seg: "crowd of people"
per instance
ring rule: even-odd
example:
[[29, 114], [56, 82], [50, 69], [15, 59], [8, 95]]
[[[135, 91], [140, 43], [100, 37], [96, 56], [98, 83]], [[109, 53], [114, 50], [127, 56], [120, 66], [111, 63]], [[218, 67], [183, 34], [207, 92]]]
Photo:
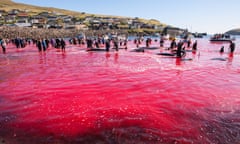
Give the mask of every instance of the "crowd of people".
[[[37, 48], [39, 52], [48, 50], [49, 46], [65, 51], [66, 43], [64, 38], [69, 38], [69, 44], [74, 45], [85, 45], [86, 43], [87, 50], [91, 50], [94, 48], [100, 49], [99, 48], [104, 46], [106, 51], [110, 51], [111, 44], [115, 50], [118, 51], [119, 47], [124, 47], [126, 50], [128, 41], [127, 37], [123, 38], [113, 37], [110, 38], [105, 31], [97, 31], [99, 32], [90, 31], [84, 32], [84, 36], [83, 35], [79, 36], [80, 33], [83, 33], [82, 31], [74, 30], [52, 29], [37, 29], [29, 28], [7, 27], [0, 27], [0, 44], [2, 48], [2, 53], [6, 53], [8, 43], [12, 43], [18, 48], [23, 48], [29, 44], [34, 44]], [[193, 51], [197, 51], [197, 41], [192, 43], [191, 39], [185, 40], [179, 40], [177, 43], [175, 39], [172, 39], [168, 50], [175, 51], [177, 57], [181, 57], [184, 55], [185, 47], [189, 48], [191, 47]], [[145, 41], [146, 47], [150, 47], [152, 40], [151, 38], [144, 39], [140, 37], [138, 37], [133, 41], [137, 48]], [[235, 44], [232, 40], [229, 47], [231, 53], [235, 52]], [[164, 47], [164, 43], [166, 39], [162, 36], [159, 39], [160, 47]], [[221, 47], [220, 53], [224, 51], [224, 47]]]
[[[23, 48], [28, 44], [32, 44], [30, 43], [36, 44], [37, 47], [39, 51], [46, 51], [46, 50], [49, 46], [50, 45], [56, 48], [60, 48], [64, 51], [65, 51], [66, 41], [65, 43], [65, 38], [70, 38], [69, 44], [73, 44], [83, 44], [87, 43], [89, 48], [94, 46], [92, 45], [96, 45], [98, 48], [101, 43], [105, 44], [105, 42], [101, 41], [99, 41], [100, 36], [102, 36], [107, 33], [113, 33], [113, 31], [94, 31], [95, 30], [84, 31], [73, 29], [68, 30], [64, 29], [43, 29], [29, 28], [25, 27], [23, 28], [15, 27], [11, 27], [3, 26], [5, 27], [0, 27], [0, 43], [2, 47], [3, 51], [3, 53], [6, 53], [6, 47], [8, 43], [12, 43], [17, 46], [15, 47], [18, 48]], [[83, 32], [85, 37], [79, 38], [78, 35]], [[123, 31], [114, 31], [116, 33], [126, 33]], [[98, 36], [98, 39], [93, 39], [93, 37], [95, 37]], [[115, 45], [116, 47], [116, 42]]]

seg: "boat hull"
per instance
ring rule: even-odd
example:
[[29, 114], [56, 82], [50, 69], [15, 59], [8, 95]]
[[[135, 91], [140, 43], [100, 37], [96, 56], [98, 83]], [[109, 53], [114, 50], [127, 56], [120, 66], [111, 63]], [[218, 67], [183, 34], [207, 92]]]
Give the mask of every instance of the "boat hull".
[[210, 42], [230, 42], [234, 40], [228, 39], [210, 39]]

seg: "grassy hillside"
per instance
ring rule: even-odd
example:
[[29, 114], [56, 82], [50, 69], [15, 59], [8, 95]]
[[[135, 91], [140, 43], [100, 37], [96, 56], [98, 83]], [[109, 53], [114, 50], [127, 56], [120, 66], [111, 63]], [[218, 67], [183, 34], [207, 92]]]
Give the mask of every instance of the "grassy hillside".
[[43, 11], [52, 12], [56, 12], [68, 15], [70, 15], [77, 16], [82, 14], [80, 12], [76, 12], [67, 10], [54, 8], [50, 7], [42, 7], [36, 6], [25, 4], [20, 3], [16, 3], [10, 0], [1, 0], [0, 3], [0, 9], [8, 11], [12, 9], [27, 10], [31, 12], [32, 14], [36, 13], [45, 12]]
[[[61, 9], [49, 7], [42, 7], [25, 4], [20, 3], [16, 3], [10, 0], [0, 0], [0, 9], [8, 11], [14, 9], [25, 10], [29, 11], [30, 15], [33, 15], [42, 12], [55, 12], [67, 15], [71, 15], [76, 17], [79, 18], [83, 18], [87, 16], [105, 17], [125, 18], [127, 17], [115, 16], [104, 15], [96, 14], [88, 14], [86, 13], [73, 11]], [[156, 20], [152, 20], [140, 19], [144, 22], [149, 24], [160, 25], [165, 25], [163, 24]]]

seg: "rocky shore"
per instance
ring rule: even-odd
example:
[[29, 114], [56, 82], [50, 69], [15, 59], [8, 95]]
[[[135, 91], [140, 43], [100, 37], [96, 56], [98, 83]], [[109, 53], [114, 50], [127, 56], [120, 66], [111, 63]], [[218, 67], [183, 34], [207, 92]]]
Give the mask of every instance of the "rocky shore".
[[66, 38], [75, 37], [81, 33], [83, 33], [87, 36], [95, 36], [110, 33], [124, 34], [128, 34], [128, 32], [123, 30], [89, 30], [85, 31], [73, 29], [72, 30], [58, 29], [39, 29], [31, 28], [9, 27], [0, 27], [0, 38], [7, 39], [12, 39], [17, 37], [26, 38], [38, 39], [41, 38]]

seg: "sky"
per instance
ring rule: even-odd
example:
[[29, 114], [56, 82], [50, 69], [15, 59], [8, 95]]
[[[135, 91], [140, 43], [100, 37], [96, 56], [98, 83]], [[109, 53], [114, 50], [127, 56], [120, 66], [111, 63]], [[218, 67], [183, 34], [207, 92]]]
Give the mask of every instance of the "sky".
[[200, 33], [205, 32], [209, 34], [219, 33], [223, 33], [231, 29], [240, 28], [240, 18], [239, 13], [240, 0], [120, 0], [67, 0], [12, 0], [15, 2], [47, 7], [52, 7], [94, 14], [113, 15], [119, 16], [136, 17], [148, 19], [154, 19], [158, 20], [163, 23], [173, 26], [181, 28], [187, 29], [192, 32], [198, 32]]

